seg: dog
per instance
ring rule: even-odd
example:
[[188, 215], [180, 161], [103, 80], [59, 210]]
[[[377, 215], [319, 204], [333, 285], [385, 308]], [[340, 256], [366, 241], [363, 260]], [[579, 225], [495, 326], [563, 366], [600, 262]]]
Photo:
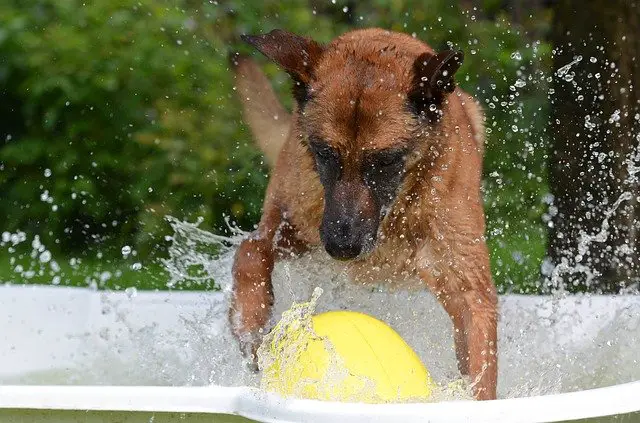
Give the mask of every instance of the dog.
[[491, 277], [480, 186], [484, 145], [483, 113], [476, 100], [455, 85], [454, 76], [464, 60], [462, 51], [448, 50], [437, 52], [423, 42], [405, 34], [374, 28], [349, 31], [325, 45], [308, 38], [282, 30], [242, 38], [289, 74], [293, 82], [294, 110], [289, 114], [279, 102], [266, 76], [247, 55], [231, 55], [238, 91], [242, 101], [244, 117], [272, 169], [258, 228], [242, 242], [236, 253], [233, 269], [233, 287], [228, 319], [245, 355], [253, 358], [270, 321], [274, 296], [270, 277], [276, 261], [293, 251], [297, 254], [321, 245], [333, 259], [346, 261], [351, 277], [357, 281], [385, 280], [392, 284], [412, 278], [432, 291], [453, 321], [456, 356], [461, 374], [470, 376], [476, 400], [496, 399], [497, 376], [497, 293]]

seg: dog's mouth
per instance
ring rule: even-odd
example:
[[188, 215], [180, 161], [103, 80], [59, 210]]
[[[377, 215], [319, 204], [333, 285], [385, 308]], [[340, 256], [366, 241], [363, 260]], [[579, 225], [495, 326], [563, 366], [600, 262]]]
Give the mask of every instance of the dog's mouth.
[[357, 247], [349, 246], [336, 248], [336, 246], [329, 244], [324, 244], [325, 251], [334, 259], [341, 261], [345, 261], [360, 260], [364, 259], [372, 253], [375, 248], [376, 243], [374, 237], [368, 237], [362, 245]]
[[332, 258], [343, 261], [362, 259], [370, 254], [375, 248], [377, 237], [377, 222], [367, 222], [362, 226], [356, 226], [338, 222], [330, 222], [324, 221], [320, 229], [320, 234], [325, 250]]
[[[358, 209], [353, 210], [352, 214], [344, 212], [345, 206], [336, 207], [336, 203], [331, 203], [325, 210], [320, 230], [320, 237], [326, 252], [333, 258], [340, 261], [361, 260], [369, 256], [376, 248], [380, 240], [384, 239], [383, 228], [383, 223], [392, 209], [393, 198], [390, 198], [387, 204], [371, 209], [366, 213]], [[344, 213], [336, 212], [337, 210]]]

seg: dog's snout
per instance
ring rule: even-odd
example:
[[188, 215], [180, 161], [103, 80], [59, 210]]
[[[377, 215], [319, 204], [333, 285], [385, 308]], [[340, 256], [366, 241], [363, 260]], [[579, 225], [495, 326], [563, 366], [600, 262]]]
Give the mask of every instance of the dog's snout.
[[352, 236], [354, 232], [354, 224], [345, 220], [339, 220], [330, 226], [334, 226], [331, 229], [336, 239], [341, 240], [339, 241], [345, 242], [349, 240]]
[[332, 222], [327, 222], [324, 232], [324, 241], [325, 249], [329, 255], [336, 259], [343, 260], [347, 260], [355, 258], [362, 252], [363, 244], [362, 235], [354, 223], [343, 219]]
[[360, 253], [362, 249], [362, 246], [356, 244], [352, 244], [340, 245], [330, 241], [325, 244], [325, 249], [329, 255], [335, 259], [340, 260], [350, 260], [356, 258]]
[[325, 192], [325, 208], [320, 233], [325, 249], [329, 255], [336, 259], [343, 260], [354, 259], [371, 250], [375, 242], [378, 226], [378, 213], [368, 188], [356, 180], [341, 180], [333, 187]]
[[339, 260], [348, 260], [356, 258], [370, 251], [375, 242], [377, 227], [377, 220], [369, 218], [363, 218], [360, 214], [356, 214], [353, 218], [325, 219], [321, 228], [321, 235], [325, 249], [330, 256]]
[[352, 239], [341, 239], [334, 237], [327, 237], [325, 244], [325, 249], [330, 256], [339, 260], [349, 260], [358, 257], [362, 251], [363, 247], [362, 243]]

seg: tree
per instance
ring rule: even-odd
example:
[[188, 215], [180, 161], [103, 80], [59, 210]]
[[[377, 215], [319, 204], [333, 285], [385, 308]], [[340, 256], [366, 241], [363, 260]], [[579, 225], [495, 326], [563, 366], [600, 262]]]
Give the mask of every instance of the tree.
[[555, 45], [553, 90], [549, 94], [552, 104], [552, 114], [549, 125], [551, 144], [550, 185], [554, 200], [549, 213], [553, 216], [548, 253], [556, 268], [550, 275], [553, 285], [566, 286], [571, 290], [590, 290], [604, 292], [615, 292], [638, 281], [640, 274], [640, 260], [638, 246], [640, 224], [638, 202], [640, 191], [636, 172], [639, 161], [640, 127], [640, 2], [629, 0], [596, 0], [585, 2], [577, 0], [560, 0], [555, 7], [553, 38]]

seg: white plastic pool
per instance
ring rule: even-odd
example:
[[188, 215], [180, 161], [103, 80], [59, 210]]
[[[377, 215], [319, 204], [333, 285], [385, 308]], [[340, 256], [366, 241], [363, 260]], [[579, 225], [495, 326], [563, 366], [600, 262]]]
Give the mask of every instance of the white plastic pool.
[[[365, 405], [335, 404], [278, 398], [247, 386], [256, 383], [235, 366], [234, 345], [229, 345], [220, 358], [220, 342], [229, 343], [225, 335], [223, 295], [214, 293], [168, 292], [127, 294], [98, 292], [85, 289], [19, 286], [2, 286], [0, 296], [0, 421], [59, 421], [152, 422], [177, 421], [243, 421], [239, 416], [265, 422], [414, 422], [545, 422], [616, 416], [626, 421], [640, 421], [640, 381], [640, 362], [635, 359], [640, 343], [640, 296], [570, 297], [555, 302], [547, 297], [504, 296], [501, 300], [501, 397], [526, 396], [489, 402], [464, 401], [423, 404]], [[446, 375], [453, 361], [447, 333], [442, 335], [443, 350], [421, 355], [436, 377]], [[435, 313], [431, 320], [438, 333], [442, 316], [424, 296], [425, 312]], [[397, 320], [398, 331], [414, 346], [416, 336]], [[396, 295], [393, 299], [405, 303], [411, 299]], [[217, 349], [207, 350], [208, 343], [218, 344]], [[447, 364], [439, 369], [434, 360]], [[366, 311], [376, 315], [377, 307]]]

